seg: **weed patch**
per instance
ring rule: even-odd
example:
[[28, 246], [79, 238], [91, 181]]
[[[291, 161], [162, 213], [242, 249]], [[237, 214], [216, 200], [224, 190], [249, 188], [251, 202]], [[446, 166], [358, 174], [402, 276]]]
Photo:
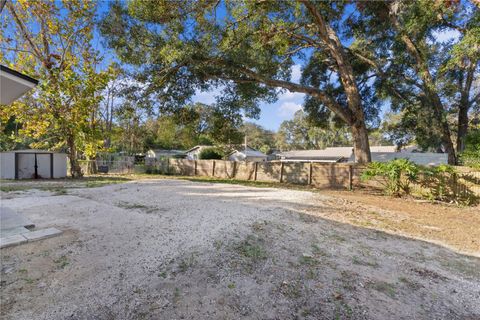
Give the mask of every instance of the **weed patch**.
[[69, 265], [69, 261], [67, 257], [64, 255], [62, 255], [62, 256], [55, 260], [54, 261], [58, 269], [63, 269], [67, 266]]
[[267, 257], [267, 253], [263, 245], [263, 239], [252, 236], [248, 236], [245, 240], [240, 243], [236, 248], [237, 252], [241, 255], [252, 260], [254, 262], [266, 259]]

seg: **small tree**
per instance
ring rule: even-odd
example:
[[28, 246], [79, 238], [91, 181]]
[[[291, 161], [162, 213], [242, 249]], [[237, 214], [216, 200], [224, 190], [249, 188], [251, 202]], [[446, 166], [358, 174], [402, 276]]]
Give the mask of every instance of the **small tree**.
[[362, 174], [361, 179], [365, 181], [375, 178], [379, 178], [377, 181], [384, 186], [385, 193], [389, 195], [399, 196], [403, 193], [408, 194], [410, 193], [410, 184], [417, 181], [419, 171], [419, 167], [411, 161], [407, 159], [395, 159], [388, 162], [374, 162], [370, 163]]
[[5, 121], [13, 118], [22, 126], [18, 133], [34, 140], [29, 146], [36, 148], [67, 149], [69, 157], [71, 175], [75, 177], [83, 175], [77, 159], [82, 154], [92, 159], [103, 143], [100, 135], [98, 123], [98, 105], [104, 97], [100, 94], [109, 81], [109, 70], [97, 71], [102, 58], [92, 45], [95, 23], [96, 3], [68, 1], [59, 2], [33, 1], [7, 1], [2, 17], [7, 28], [0, 28], [0, 42], [2, 46], [0, 53], [0, 63], [14, 66], [21, 71], [36, 77], [41, 81], [34, 92], [8, 106], [1, 106], [0, 111], [0, 120]]
[[222, 159], [223, 157], [223, 153], [216, 148], [212, 147], [210, 148], [206, 148], [201, 151], [199, 155], [199, 159], [205, 160], [210, 159]]

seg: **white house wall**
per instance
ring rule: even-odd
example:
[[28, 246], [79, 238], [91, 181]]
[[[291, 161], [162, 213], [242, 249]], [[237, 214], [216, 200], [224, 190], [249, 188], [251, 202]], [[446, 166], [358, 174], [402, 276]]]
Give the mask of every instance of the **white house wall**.
[[400, 152], [390, 153], [384, 152], [378, 153], [372, 152], [372, 161], [385, 162], [390, 160], [403, 158], [408, 159], [417, 164], [422, 165], [433, 165], [448, 164], [448, 155], [444, 153], [406, 153]]

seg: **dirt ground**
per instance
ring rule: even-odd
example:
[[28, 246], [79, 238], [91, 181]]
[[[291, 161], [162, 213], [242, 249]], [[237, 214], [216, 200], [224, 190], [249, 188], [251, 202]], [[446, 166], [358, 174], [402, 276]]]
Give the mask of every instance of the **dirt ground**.
[[480, 227], [478, 210], [392, 200], [348, 192], [316, 192], [172, 180], [142, 180], [100, 187], [53, 190], [20, 190], [0, 193], [3, 205], [21, 212], [40, 227], [56, 227], [65, 231], [62, 236], [1, 250], [1, 319], [480, 319], [480, 266], [478, 236]]
[[332, 213], [320, 214], [324, 217], [361, 226], [378, 229], [388, 232], [417, 238], [443, 245], [459, 252], [480, 257], [480, 206], [472, 207], [460, 207], [455, 205], [439, 204], [411, 199], [394, 198], [380, 194], [372, 195], [370, 190], [359, 190], [354, 192], [344, 191], [330, 191], [322, 191], [323, 194], [332, 196], [336, 199], [343, 199], [343, 210], [336, 210]]

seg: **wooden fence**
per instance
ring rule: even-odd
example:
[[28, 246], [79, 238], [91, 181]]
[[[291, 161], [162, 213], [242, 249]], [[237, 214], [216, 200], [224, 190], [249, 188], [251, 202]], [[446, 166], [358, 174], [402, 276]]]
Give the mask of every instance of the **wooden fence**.
[[232, 179], [271, 182], [282, 182], [296, 184], [311, 185], [320, 188], [352, 188], [355, 180], [353, 176], [353, 165], [349, 164], [334, 164], [314, 163], [292, 162], [239, 162], [220, 160], [195, 160], [173, 159], [163, 159], [156, 162], [153, 166], [147, 167], [147, 171], [152, 170], [162, 174], [169, 174], [191, 176], [199, 176], [214, 177], [224, 179]]
[[[237, 162], [221, 160], [197, 160], [169, 159], [157, 160], [154, 165], [147, 167], [147, 171], [155, 169], [157, 173], [191, 176], [201, 176], [231, 179], [285, 183], [309, 185], [319, 188], [341, 188], [352, 189], [356, 187], [380, 187], [379, 181], [374, 179], [366, 182], [359, 179], [365, 167], [359, 165], [344, 163], [330, 163], [294, 162]], [[458, 173], [453, 180], [448, 182], [453, 189], [458, 193], [471, 194], [480, 196], [480, 172], [466, 167], [456, 167]], [[412, 189], [421, 192], [422, 186], [413, 184]]]
[[[113, 174], [130, 174], [138, 172], [137, 168], [132, 161], [119, 161], [97, 160], [79, 160], [79, 164], [83, 173], [89, 175], [87, 174], [91, 174], [102, 173], [101, 167], [105, 167], [108, 168], [108, 173]], [[68, 162], [68, 171], [70, 166]]]

